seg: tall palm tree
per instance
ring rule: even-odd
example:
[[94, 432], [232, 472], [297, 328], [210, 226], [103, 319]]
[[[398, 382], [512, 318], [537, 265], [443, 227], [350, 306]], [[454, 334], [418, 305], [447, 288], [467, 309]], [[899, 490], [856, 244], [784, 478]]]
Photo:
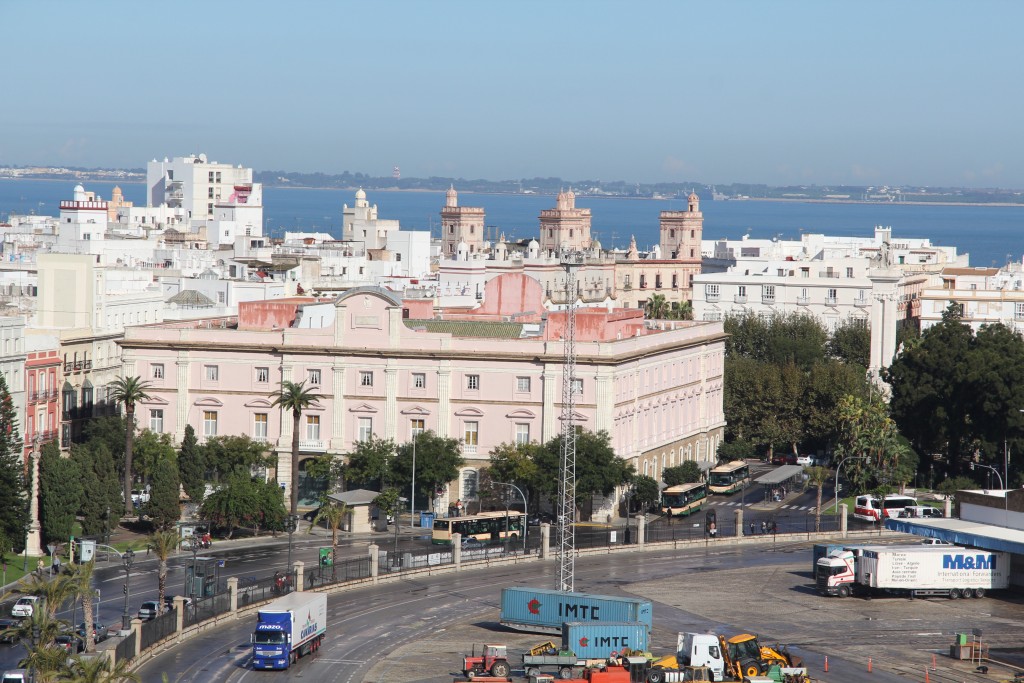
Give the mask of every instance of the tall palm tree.
[[312, 533], [313, 528], [322, 521], [327, 521], [328, 525], [332, 532], [332, 547], [337, 546], [337, 542], [338, 532], [343, 521], [348, 514], [349, 510], [347, 505], [343, 503], [338, 503], [328, 502], [321, 506], [309, 526], [308, 533]]
[[272, 404], [292, 413], [293, 421], [291, 455], [290, 511], [293, 515], [297, 513], [298, 499], [298, 457], [299, 453], [300, 421], [302, 412], [320, 400], [320, 395], [305, 387], [305, 381], [296, 383], [283, 379], [278, 390], [270, 395], [274, 400]]
[[20, 667], [33, 669], [36, 675], [35, 679], [37, 683], [59, 680], [59, 675], [64, 672], [67, 655], [64, 649], [52, 646], [56, 637], [62, 633], [65, 623], [48, 614], [45, 610], [34, 610], [32, 617], [24, 620], [20, 628], [20, 636], [27, 655], [19, 663]]
[[134, 435], [136, 402], [151, 398], [145, 391], [150, 388], [150, 384], [139, 377], [118, 377], [112, 384], [113, 389], [111, 396], [116, 403], [124, 404], [126, 417], [125, 453], [123, 491], [125, 507], [125, 516], [133, 514], [133, 502], [131, 497], [132, 479], [132, 451]]
[[663, 319], [667, 316], [668, 308], [667, 302], [665, 296], [661, 294], [655, 294], [647, 301], [647, 316], [651, 319]]
[[827, 468], [819, 466], [813, 466], [804, 469], [808, 476], [808, 482], [816, 488], [815, 525], [815, 533], [820, 532], [820, 528], [822, 496], [822, 489], [825, 483], [831, 480], [831, 472]]
[[[31, 574], [21, 579], [17, 585], [16, 591], [25, 595], [35, 596], [43, 602], [45, 612], [52, 618], [63, 605], [76, 594], [76, 587], [67, 574], [59, 574], [51, 579], [35, 574]], [[0, 597], [0, 600], [4, 600], [15, 592], [11, 591]]]
[[151, 535], [148, 540], [148, 547], [156, 556], [158, 560], [158, 604], [160, 610], [164, 609], [168, 568], [168, 557], [181, 545], [181, 539], [176, 531], [161, 531]]
[[117, 661], [111, 668], [110, 661], [107, 657], [82, 658], [77, 656], [72, 659], [69, 668], [69, 676], [66, 680], [72, 683], [122, 683], [137, 682], [141, 680], [138, 674], [130, 671], [130, 662], [122, 659]]
[[82, 603], [83, 618], [85, 630], [85, 652], [93, 652], [95, 649], [93, 599], [95, 594], [92, 585], [92, 580], [95, 567], [95, 559], [86, 563], [74, 565], [68, 575], [69, 582], [74, 588], [74, 594], [72, 599], [80, 599]]

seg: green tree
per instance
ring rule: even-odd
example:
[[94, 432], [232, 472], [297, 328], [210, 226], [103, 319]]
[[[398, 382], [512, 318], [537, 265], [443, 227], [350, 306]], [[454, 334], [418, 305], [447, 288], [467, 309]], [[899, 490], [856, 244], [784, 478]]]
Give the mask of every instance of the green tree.
[[180, 486], [178, 466], [172, 449], [170, 453], [157, 462], [153, 474], [149, 501], [145, 504], [144, 509], [154, 528], [160, 531], [166, 531], [174, 527], [181, 517], [180, 502]]
[[536, 507], [539, 503], [538, 494], [542, 487], [539, 481], [541, 474], [537, 462], [537, 455], [543, 446], [536, 442], [517, 444], [507, 443], [498, 444], [489, 454], [489, 465], [481, 474], [480, 490], [488, 487], [490, 481], [513, 484], [523, 491], [531, 506]]
[[93, 627], [94, 623], [94, 608], [93, 601], [95, 597], [93, 586], [93, 578], [95, 567], [95, 559], [79, 564], [72, 564], [68, 576], [68, 580], [73, 589], [72, 600], [81, 600], [83, 620], [85, 627], [85, 652], [93, 652], [95, 648], [95, 643]]
[[205, 493], [207, 464], [205, 458], [205, 450], [199, 446], [193, 425], [186, 425], [178, 457], [179, 476], [185, 492], [191, 502], [201, 506]]
[[121, 484], [115, 468], [114, 461], [105, 441], [94, 438], [85, 444], [71, 446], [71, 459], [78, 465], [82, 488], [81, 504], [79, 510], [82, 520], [82, 530], [85, 535], [99, 535], [105, 531], [110, 521], [107, 511], [119, 511], [122, 504], [122, 495]]
[[847, 320], [833, 331], [829, 337], [827, 348], [828, 355], [849, 364], [858, 366], [866, 370], [870, 361], [870, 330], [864, 321], [852, 320]]
[[112, 666], [108, 657], [95, 657], [89, 658], [73, 657], [68, 667], [68, 683], [136, 683], [141, 680], [139, 675], [130, 669], [131, 664], [130, 660], [120, 659]]
[[[461, 453], [460, 443], [457, 439], [439, 436], [429, 430], [416, 435], [416, 474], [415, 490], [418, 498], [430, 500], [437, 489], [458, 478], [460, 468], [466, 463]], [[394, 485], [401, 491], [406, 489], [412, 480], [412, 441], [399, 446], [393, 463]]]
[[58, 446], [54, 443], [48, 443], [42, 449], [39, 466], [40, 496], [39, 509], [41, 526], [44, 539], [47, 543], [54, 542], [67, 542], [72, 532], [83, 493], [81, 477], [77, 463], [71, 459], [62, 457]]
[[84, 438], [83, 442], [94, 446], [98, 440], [104, 443], [112, 457], [117, 471], [123, 471], [124, 457], [124, 450], [126, 438], [126, 422], [124, 417], [119, 415], [111, 415], [92, 418], [85, 423], [83, 433]]
[[133, 465], [135, 474], [143, 481], [150, 481], [161, 461], [168, 458], [176, 459], [176, 452], [172, 442], [170, 434], [153, 432], [148, 429], [143, 429], [134, 441], [133, 446]]
[[397, 525], [400, 502], [400, 493], [398, 489], [393, 487], [387, 487], [373, 499], [373, 503], [379, 510], [385, 514], [394, 516]]
[[664, 295], [660, 294], [653, 294], [646, 304], [645, 309], [646, 316], [650, 319], [660, 320], [667, 317], [670, 309], [668, 304]]
[[272, 405], [280, 407], [284, 411], [291, 412], [293, 421], [292, 428], [290, 483], [290, 511], [293, 515], [297, 513], [298, 506], [299, 452], [300, 422], [302, 413], [320, 400], [320, 395], [305, 387], [305, 381], [297, 383], [285, 380], [281, 382], [278, 391], [271, 395], [274, 399]]
[[650, 476], [644, 475], [639, 475], [634, 477], [632, 483], [633, 491], [632, 498], [641, 506], [641, 510], [646, 510], [656, 504], [660, 499], [660, 493], [658, 482]]
[[[632, 465], [617, 456], [611, 446], [609, 434], [603, 430], [596, 433], [581, 429], [576, 441], [576, 508], [587, 510], [595, 494], [610, 495], [615, 488], [629, 482], [634, 473]], [[556, 494], [561, 473], [561, 449], [562, 437], [559, 435], [549, 440], [537, 454], [537, 463], [540, 470], [543, 484], [543, 491], [549, 495]]]
[[285, 512], [283, 495], [276, 481], [267, 482], [240, 472], [230, 475], [225, 484], [206, 498], [200, 510], [201, 517], [226, 530], [229, 539], [235, 529], [241, 527], [253, 528], [254, 535], [259, 535], [260, 529], [280, 530], [284, 525]]
[[164, 531], [158, 531], [148, 537], [147, 547], [156, 557], [158, 561], [158, 608], [163, 611], [165, 602], [166, 590], [166, 583], [168, 571], [168, 561], [171, 555], [177, 550], [181, 543], [181, 538], [177, 530], [168, 530]]
[[306, 477], [326, 481], [326, 486], [321, 498], [322, 502], [326, 500], [327, 494], [334, 492], [345, 491], [347, 468], [344, 457], [328, 453], [306, 461]]
[[840, 433], [835, 452], [837, 458], [858, 457], [849, 462], [846, 470], [848, 478], [863, 490], [869, 490], [872, 486], [896, 484], [907, 462], [913, 462], [914, 456], [889, 415], [887, 406], [881, 398], [876, 396], [867, 401], [849, 396], [841, 400], [839, 410]]
[[391, 439], [382, 439], [372, 435], [369, 440], [355, 442], [355, 450], [348, 455], [348, 461], [344, 471], [346, 483], [354, 486], [381, 491], [393, 481], [392, 467], [396, 452], [395, 442]]
[[251, 477], [254, 468], [266, 466], [268, 462], [266, 455], [265, 446], [246, 435], [239, 436], [220, 436], [209, 438], [202, 448], [203, 452], [202, 459], [209, 469], [213, 481], [218, 482], [235, 474], [243, 474]]
[[307, 533], [312, 533], [313, 528], [321, 522], [326, 521], [332, 533], [332, 547], [337, 547], [337, 542], [338, 532], [347, 516], [349, 512], [348, 506], [343, 503], [335, 503], [331, 502], [321, 506], [308, 527]]
[[111, 398], [118, 404], [122, 404], [125, 409], [125, 422], [124, 473], [123, 487], [125, 516], [130, 516], [134, 513], [131, 495], [133, 480], [133, 444], [135, 428], [135, 412], [137, 403], [150, 398], [146, 391], [151, 385], [139, 377], [118, 377], [111, 385]]
[[805, 468], [809, 484], [815, 487], [816, 491], [815, 520], [815, 533], [820, 532], [820, 523], [822, 511], [822, 490], [824, 485], [831, 480], [831, 472], [828, 468], [817, 466], [813, 466]]
[[28, 521], [27, 506], [26, 502], [28, 494], [21, 457], [22, 447], [17, 417], [3, 374], [0, 374], [0, 536], [19, 542], [23, 540]]
[[665, 468], [662, 473], [662, 478], [666, 486], [675, 486], [687, 483], [695, 483], [703, 480], [703, 474], [697, 462], [693, 461], [686, 461], [674, 467]]

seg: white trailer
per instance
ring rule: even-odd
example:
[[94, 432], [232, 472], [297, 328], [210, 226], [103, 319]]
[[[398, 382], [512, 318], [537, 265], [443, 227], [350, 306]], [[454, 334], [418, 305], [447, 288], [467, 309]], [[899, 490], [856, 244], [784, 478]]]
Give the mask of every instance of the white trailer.
[[906, 593], [913, 597], [944, 596], [954, 599], [961, 597], [983, 597], [987, 591], [1007, 588], [1009, 584], [1010, 556], [1006, 553], [952, 546], [913, 545], [909, 546], [867, 546], [835, 551], [817, 562], [816, 583], [820, 593], [845, 597], [857, 593], [868, 595], [874, 592]]

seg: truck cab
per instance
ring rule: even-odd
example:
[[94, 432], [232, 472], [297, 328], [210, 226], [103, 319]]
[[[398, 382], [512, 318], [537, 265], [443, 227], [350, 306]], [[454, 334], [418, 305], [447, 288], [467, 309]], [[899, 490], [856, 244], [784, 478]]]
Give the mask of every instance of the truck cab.
[[691, 667], [706, 667], [710, 669], [717, 681], [724, 680], [725, 670], [725, 662], [718, 637], [712, 634], [680, 633], [677, 640], [677, 661], [679, 665]]
[[290, 624], [286, 614], [279, 619], [274, 619], [277, 615], [261, 615], [255, 631], [252, 636], [253, 652], [253, 668], [258, 669], [287, 669], [290, 663], [290, 637], [289, 628]]
[[843, 549], [834, 551], [827, 556], [818, 560], [816, 568], [816, 587], [819, 592], [825, 595], [833, 595], [846, 598], [852, 594], [856, 578], [855, 551]]

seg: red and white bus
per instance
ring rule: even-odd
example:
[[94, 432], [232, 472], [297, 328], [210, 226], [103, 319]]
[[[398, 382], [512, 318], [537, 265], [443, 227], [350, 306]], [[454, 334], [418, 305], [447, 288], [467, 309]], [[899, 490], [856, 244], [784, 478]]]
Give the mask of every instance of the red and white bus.
[[908, 506], [917, 506], [918, 502], [913, 497], [896, 494], [889, 494], [883, 500], [871, 495], [858, 496], [855, 500], [854, 517], [861, 520], [872, 522], [876, 522], [886, 519], [899, 517]]

